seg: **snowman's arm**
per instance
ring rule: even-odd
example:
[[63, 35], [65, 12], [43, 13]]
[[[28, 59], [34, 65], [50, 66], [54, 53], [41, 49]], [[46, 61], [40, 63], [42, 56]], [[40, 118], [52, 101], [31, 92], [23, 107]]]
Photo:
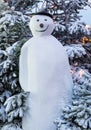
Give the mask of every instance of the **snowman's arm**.
[[24, 91], [28, 91], [28, 48], [29, 47], [26, 46], [22, 47], [20, 56], [19, 61], [19, 81], [21, 86]]

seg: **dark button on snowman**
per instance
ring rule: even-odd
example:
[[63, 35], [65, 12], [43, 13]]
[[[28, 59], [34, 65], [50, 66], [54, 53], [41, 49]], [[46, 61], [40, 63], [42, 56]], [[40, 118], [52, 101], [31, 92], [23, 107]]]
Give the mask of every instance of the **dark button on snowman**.
[[70, 73], [69, 68], [68, 58], [63, 46], [61, 44], [56, 38], [51, 35], [52, 32], [54, 28], [54, 24], [52, 18], [53, 17], [49, 14], [44, 12], [40, 12], [32, 17], [30, 21], [30, 28], [32, 32], [33, 36], [30, 40], [25, 43], [21, 50], [20, 61], [20, 69], [19, 76], [21, 87], [26, 91], [30, 91], [30, 97], [28, 100], [27, 105], [31, 107], [30, 108], [25, 114], [22, 122], [23, 130], [56, 130], [56, 127], [54, 123], [53, 123], [55, 119], [60, 117], [61, 112], [65, 105], [71, 101], [72, 89], [72, 81]]

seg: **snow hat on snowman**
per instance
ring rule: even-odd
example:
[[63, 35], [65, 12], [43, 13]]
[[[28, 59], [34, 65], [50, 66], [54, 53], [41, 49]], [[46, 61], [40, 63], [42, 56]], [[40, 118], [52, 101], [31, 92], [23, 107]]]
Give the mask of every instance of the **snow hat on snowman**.
[[43, 11], [40, 11], [36, 13], [34, 13], [30, 21], [30, 25], [29, 23], [31, 31], [34, 37], [35, 36], [46, 36], [51, 35], [51, 34], [53, 31], [54, 27], [54, 23], [52, 17], [53, 19], [52, 15], [45, 10], [41, 10]]

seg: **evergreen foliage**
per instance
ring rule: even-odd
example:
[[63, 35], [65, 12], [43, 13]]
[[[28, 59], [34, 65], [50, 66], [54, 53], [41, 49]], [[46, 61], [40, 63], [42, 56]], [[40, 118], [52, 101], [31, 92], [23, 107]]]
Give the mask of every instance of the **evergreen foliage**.
[[19, 41], [23, 39], [23, 38], [27, 38], [27, 37], [31, 36], [30, 30], [28, 26], [29, 18], [29, 17], [23, 15], [22, 13], [13, 11], [8, 11], [3, 13], [2, 13], [0, 17], [0, 47], [1, 49], [5, 49], [10, 46], [17, 41]]
[[29, 0], [4, 0], [4, 2], [8, 4], [8, 7], [12, 10], [17, 11], [21, 11], [23, 14], [25, 11], [31, 3], [31, 1]]
[[86, 51], [82, 45], [83, 44], [69, 44], [71, 45], [66, 45], [64, 46], [66, 51], [68, 55], [70, 64], [73, 65], [77, 64], [78, 65], [83, 63], [83, 64], [87, 61], [88, 57]]
[[0, 129], [2, 130], [23, 130], [17, 125], [19, 124], [9, 123], [11, 124], [7, 124]]
[[[46, 1], [47, 10], [53, 14], [54, 14], [54, 18], [57, 23], [56, 26], [54, 33], [55, 36], [60, 40], [65, 42], [69, 40], [69, 44], [71, 39], [72, 41], [74, 38], [74, 29], [72, 33], [71, 32], [74, 25], [74, 22], [76, 22], [80, 20], [79, 11], [84, 8], [87, 4], [87, 1], [85, 0], [64, 0], [66, 1], [62, 0], [55, 0], [53, 1]], [[80, 28], [76, 30], [76, 27], [75, 29], [75, 33], [77, 40], [79, 37], [79, 33], [78, 33], [79, 31], [77, 30], [81, 30], [82, 35], [84, 35], [84, 30], [82, 30], [82, 26], [81, 23], [78, 22], [78, 25], [76, 26], [81, 25], [78, 27]], [[81, 39], [81, 34], [80, 37]]]
[[[62, 42], [65, 42], [65, 44], [67, 40], [70, 44], [70, 40], [78, 39], [80, 40], [82, 36], [83, 36], [86, 31], [84, 28], [84, 27], [83, 23], [80, 23], [80, 19], [79, 13], [81, 9], [82, 9], [87, 5], [91, 5], [89, 4], [88, 4], [87, 0], [64, 0], [66, 1], [62, 0], [53, 0], [55, 1], [49, 0], [51, 1], [47, 0], [38, 1], [36, 0], [8, 0], [8, 4], [11, 8], [14, 7], [13, 11], [14, 10], [17, 10], [23, 12], [25, 14], [29, 14], [33, 15], [31, 14], [38, 12], [44, 8], [45, 10], [45, 7], [47, 11], [54, 15], [54, 20], [56, 21], [56, 25], [55, 30], [53, 34], [54, 35]], [[77, 25], [76, 21], [79, 21], [78, 24]], [[74, 28], [74, 22], [76, 23]], [[75, 29], [75, 33], [74, 31]]]
[[[57, 38], [65, 44], [65, 48], [67, 52], [71, 66], [71, 71], [73, 78], [74, 83], [72, 103], [68, 105], [68, 106], [64, 108], [61, 118], [56, 120], [55, 123], [57, 127], [57, 130], [91, 130], [91, 106], [90, 108], [91, 102], [91, 73], [91, 46], [90, 42], [84, 45], [80, 45], [82, 43], [76, 44], [76, 40], [80, 40], [82, 36], [87, 35], [86, 29], [85, 28], [85, 24], [77, 22], [76, 21], [81, 17], [77, 14], [79, 14], [79, 10], [81, 9], [88, 4], [87, 1], [83, 0], [53, 0], [55, 1], [44, 0], [42, 5], [41, 6], [43, 9], [46, 5], [47, 10], [53, 14], [54, 14], [54, 20], [56, 21], [56, 25], [55, 29], [54, 34]], [[0, 14], [0, 123], [1, 123], [0, 127], [2, 127], [1, 130], [21, 130], [21, 120], [23, 116], [23, 114], [26, 109], [26, 98], [28, 97], [29, 93], [25, 93], [21, 88], [20, 84], [19, 83], [19, 60], [20, 50], [23, 44], [31, 37], [31, 33], [28, 24], [30, 19], [28, 16], [24, 15], [21, 13], [22, 11], [27, 14], [28, 9], [30, 8], [30, 13], [33, 13], [35, 7], [35, 12], [39, 10], [36, 9], [39, 5], [38, 1], [34, 0], [34, 1], [30, 0], [30, 5], [24, 11], [23, 4], [22, 2], [22, 6], [15, 6], [15, 4], [11, 5], [14, 6], [16, 11], [17, 9], [21, 12], [19, 12], [12, 10], [4, 12]], [[75, 39], [75, 41], [71, 40]], [[17, 0], [16, 3], [18, 2]]]
[[[73, 82], [74, 80], [74, 90], [73, 95], [72, 104], [64, 108], [62, 116], [60, 121], [60, 119], [56, 120], [57, 130], [90, 130], [91, 128], [91, 74], [86, 70], [80, 70], [82, 69], [76, 68], [73, 73], [74, 75]], [[82, 71], [82, 74], [81, 72]]]
[[7, 125], [8, 124], [8, 126], [3, 128], [3, 129], [7, 129], [5, 128], [12, 129], [14, 128], [8, 128], [10, 126], [8, 123], [13, 122], [21, 122], [21, 117], [23, 116], [23, 112], [25, 109], [25, 100], [28, 95], [28, 93], [24, 93], [20, 86], [19, 81], [19, 61], [20, 49], [25, 42], [31, 37], [31, 33], [28, 25], [29, 19], [29, 17], [23, 15], [22, 13], [13, 11], [7, 11], [3, 13], [2, 14], [0, 20], [0, 112], [0, 121], [2, 126], [3, 124], [3, 123]]
[[5, 3], [1, 0], [0, 1], [0, 14], [5, 11], [8, 10], [8, 7], [7, 3]]

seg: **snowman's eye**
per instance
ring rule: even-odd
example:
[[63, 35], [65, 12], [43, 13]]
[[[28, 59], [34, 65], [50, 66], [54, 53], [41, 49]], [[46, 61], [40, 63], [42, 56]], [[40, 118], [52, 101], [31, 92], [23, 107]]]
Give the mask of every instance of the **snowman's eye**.
[[39, 22], [39, 19], [35, 20], [38, 22]]
[[44, 21], [47, 21], [47, 19], [44, 19]]

